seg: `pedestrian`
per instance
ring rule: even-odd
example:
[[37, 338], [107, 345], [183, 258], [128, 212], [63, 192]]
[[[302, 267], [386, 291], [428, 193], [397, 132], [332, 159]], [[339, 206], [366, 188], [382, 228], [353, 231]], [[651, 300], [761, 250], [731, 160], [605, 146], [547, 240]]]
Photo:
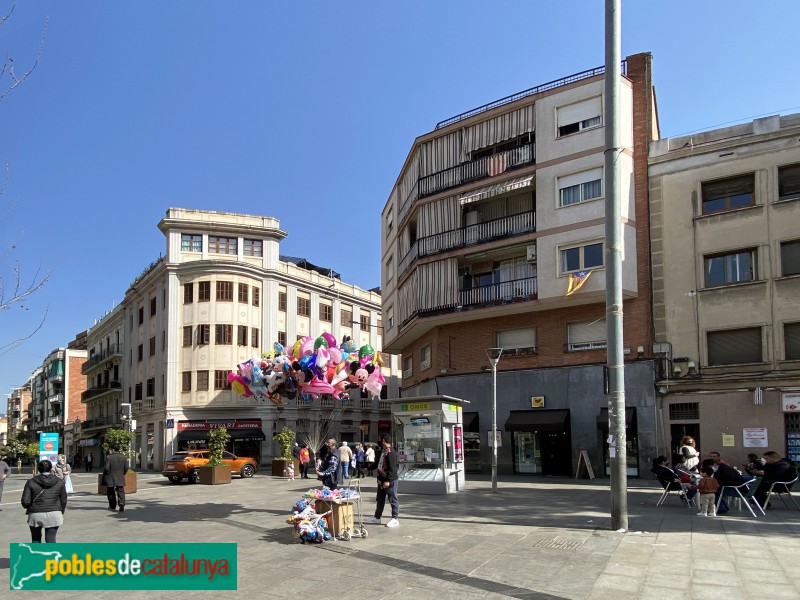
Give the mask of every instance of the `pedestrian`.
[[56, 464], [54, 467], [54, 472], [56, 476], [64, 481], [67, 494], [71, 494], [74, 491], [70, 476], [72, 470], [69, 464], [67, 463], [65, 455], [58, 455]]
[[301, 479], [305, 478], [308, 479], [308, 471], [310, 460], [310, 454], [307, 446], [304, 442], [301, 446], [299, 453], [299, 463], [300, 473]]
[[391, 518], [385, 526], [389, 528], [399, 527], [399, 503], [397, 495], [398, 489], [398, 480], [397, 457], [391, 446], [390, 440], [387, 435], [381, 435], [380, 440], [382, 450], [377, 467], [377, 487], [376, 508], [374, 516], [367, 519], [366, 522], [374, 524], [381, 524], [381, 518], [387, 496], [391, 507]]
[[94, 458], [92, 453], [91, 452], [86, 456], [85, 461], [85, 472], [90, 473], [92, 472], [94, 464]]
[[356, 472], [359, 479], [365, 477], [365, 452], [362, 444], [359, 442], [356, 446], [356, 451], [355, 455], [356, 463]]
[[349, 477], [349, 470], [353, 454], [352, 450], [348, 446], [347, 442], [343, 441], [338, 451], [339, 453], [340, 470], [341, 470], [339, 483], [344, 483]]
[[375, 451], [372, 445], [368, 444], [365, 453], [365, 464], [367, 469], [367, 473], [369, 476], [373, 476], [375, 467]]
[[7, 479], [11, 472], [11, 468], [7, 461], [7, 457], [3, 456], [0, 460], [0, 502], [2, 499], [2, 495], [4, 483], [6, 479]]
[[687, 471], [696, 471], [699, 461], [699, 453], [696, 448], [696, 441], [690, 436], [685, 436], [681, 439], [679, 452], [681, 459], [681, 467]]
[[63, 518], [67, 503], [67, 495], [64, 482], [53, 473], [53, 464], [48, 460], [42, 460], [37, 464], [38, 474], [27, 481], [24, 487], [21, 500], [21, 504], [26, 510], [32, 543], [42, 543], [42, 529], [44, 529], [46, 543], [56, 543], [57, 530], [63, 523]]
[[293, 459], [299, 459], [300, 445], [295, 441], [292, 446], [291, 451]]
[[80, 454], [81, 453], [76, 453], [73, 460], [73, 468], [78, 469], [82, 466], [82, 458]]
[[103, 481], [107, 488], [108, 510], [115, 511], [118, 506], [119, 513], [124, 512], [125, 503], [125, 494], [124, 490], [127, 465], [125, 457], [118, 452], [118, 448], [112, 447], [106, 458], [103, 476]]
[[336, 447], [336, 440], [330, 437], [320, 452], [320, 463], [316, 471], [318, 477], [322, 480], [323, 486], [327, 487], [332, 490], [337, 489], [337, 478], [339, 462], [339, 456]]
[[698, 516], [703, 516], [716, 517], [715, 494], [719, 487], [718, 481], [713, 477], [714, 473], [714, 469], [710, 466], [701, 467], [702, 478], [698, 484], [691, 486], [691, 489], [696, 489], [700, 495], [700, 512], [697, 513]]

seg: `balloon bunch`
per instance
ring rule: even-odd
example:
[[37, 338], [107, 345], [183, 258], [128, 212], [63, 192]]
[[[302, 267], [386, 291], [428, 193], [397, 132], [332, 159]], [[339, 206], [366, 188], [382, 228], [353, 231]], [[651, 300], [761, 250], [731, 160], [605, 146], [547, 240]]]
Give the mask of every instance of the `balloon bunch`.
[[326, 332], [314, 340], [306, 335], [297, 340], [290, 349], [275, 342], [274, 351], [266, 352], [259, 358], [253, 358], [237, 365], [237, 370], [229, 373], [228, 380], [235, 391], [245, 397], [255, 396], [263, 400], [268, 400], [277, 405], [282, 404], [282, 398], [294, 399], [299, 394], [315, 398], [326, 395], [339, 399], [348, 398], [348, 389], [359, 388], [366, 391], [372, 396], [379, 397], [385, 381], [380, 369], [380, 355], [368, 344], [357, 348], [354, 342], [347, 336], [339, 346], [331, 334]]
[[307, 500], [301, 500], [293, 506], [293, 515], [288, 518], [286, 522], [294, 526], [292, 532], [293, 536], [300, 539], [303, 543], [310, 542], [322, 543], [324, 541], [330, 541], [332, 537], [327, 528], [327, 522], [325, 518], [330, 512], [319, 515]]

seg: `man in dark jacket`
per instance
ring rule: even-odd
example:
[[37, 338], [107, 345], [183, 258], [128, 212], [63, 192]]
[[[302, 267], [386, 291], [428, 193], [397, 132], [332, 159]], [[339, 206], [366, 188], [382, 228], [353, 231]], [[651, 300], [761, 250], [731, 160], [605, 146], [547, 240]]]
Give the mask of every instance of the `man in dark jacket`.
[[[718, 482], [720, 487], [715, 493], [716, 501], [719, 501], [723, 486], [737, 486], [745, 483], [745, 480], [739, 472], [728, 464], [722, 462], [718, 462], [714, 459], [709, 458], [702, 462], [702, 467], [710, 466], [715, 470], [714, 477]], [[717, 515], [723, 514], [728, 512], [729, 508], [724, 498], [718, 505]]]
[[[773, 482], [788, 482], [793, 480], [798, 476], [795, 468], [788, 459], [779, 457], [781, 456], [775, 451], [769, 451], [763, 454], [765, 462], [762, 470], [751, 470], [754, 475], [763, 477], [754, 496], [762, 507], [767, 508], [765, 505], [769, 488]], [[781, 488], [777, 491], [784, 491], [787, 486], [777, 486], [773, 489]]]
[[399, 526], [399, 502], [397, 497], [398, 485], [398, 467], [397, 456], [392, 447], [388, 435], [382, 435], [379, 442], [383, 450], [377, 463], [377, 487], [376, 510], [373, 517], [366, 519], [368, 523], [381, 524], [381, 516], [388, 496], [390, 504], [392, 517], [385, 527], [393, 528]]
[[46, 543], [55, 543], [58, 529], [63, 523], [63, 517], [67, 504], [67, 495], [65, 485], [63, 480], [55, 476], [52, 463], [48, 460], [43, 460], [38, 463], [37, 468], [40, 473], [27, 481], [24, 487], [21, 499], [21, 504], [26, 510], [28, 517], [28, 523], [33, 543], [41, 543], [42, 529], [44, 529]]
[[115, 511], [119, 505], [119, 512], [124, 512], [125, 502], [125, 494], [124, 490], [125, 482], [125, 475], [127, 468], [127, 462], [125, 457], [119, 453], [117, 448], [112, 448], [106, 458], [103, 479], [107, 489], [107, 496], [109, 504], [108, 510]]

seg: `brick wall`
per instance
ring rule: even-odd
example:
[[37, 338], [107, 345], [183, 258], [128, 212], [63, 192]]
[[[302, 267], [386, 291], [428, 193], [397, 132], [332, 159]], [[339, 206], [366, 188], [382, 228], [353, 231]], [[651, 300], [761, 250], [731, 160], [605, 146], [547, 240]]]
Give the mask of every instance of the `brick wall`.
[[82, 420], [86, 420], [86, 405], [81, 402], [81, 395], [86, 389], [86, 378], [81, 372], [82, 366], [87, 359], [83, 357], [70, 356], [68, 359], [67, 370], [69, 397], [67, 404], [67, 411], [65, 423], [73, 422], [77, 417]]

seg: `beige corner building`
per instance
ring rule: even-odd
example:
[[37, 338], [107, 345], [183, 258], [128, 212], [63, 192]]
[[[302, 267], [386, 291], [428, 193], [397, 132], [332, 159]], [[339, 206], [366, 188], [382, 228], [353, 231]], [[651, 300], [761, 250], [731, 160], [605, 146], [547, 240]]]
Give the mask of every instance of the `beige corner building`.
[[696, 437], [702, 454], [717, 450], [732, 464], [741, 464], [751, 451], [759, 455], [770, 449], [800, 461], [800, 114], [761, 118], [753, 122], [682, 137], [652, 141], [649, 156], [655, 344], [660, 356], [657, 386], [662, 447], [676, 449], [683, 434]]

